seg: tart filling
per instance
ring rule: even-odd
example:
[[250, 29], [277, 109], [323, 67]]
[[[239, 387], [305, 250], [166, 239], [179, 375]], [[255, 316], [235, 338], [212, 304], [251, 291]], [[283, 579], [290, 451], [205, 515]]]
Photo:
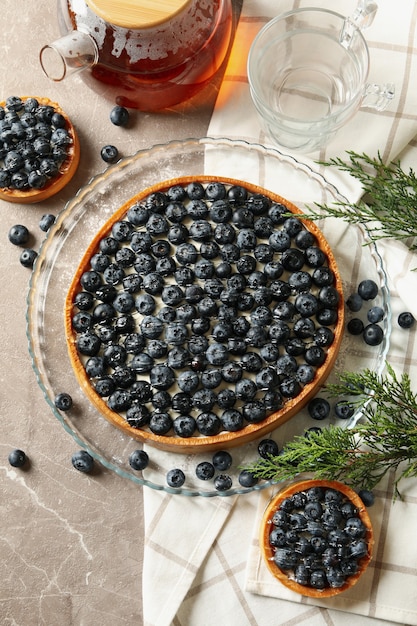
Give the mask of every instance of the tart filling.
[[332, 368], [341, 342], [343, 325], [343, 301], [341, 281], [332, 252], [319, 229], [313, 224], [304, 224], [299, 210], [286, 200], [259, 187], [235, 180], [200, 176], [166, 181], [137, 195], [118, 210], [93, 239], [70, 286], [65, 307], [66, 333], [71, 361], [84, 390], [106, 418], [133, 437], [178, 452], [238, 445], [260, 437], [291, 417], [316, 393]]
[[48, 98], [11, 96], [4, 102], [0, 103], [0, 198], [10, 202], [29, 203], [39, 202], [48, 198], [60, 191], [72, 178], [79, 164], [80, 152], [79, 140], [71, 121], [58, 104], [51, 102]]
[[369, 516], [362, 501], [356, 493], [344, 484], [334, 481], [307, 480], [292, 485], [273, 498], [266, 509], [261, 527], [260, 538], [260, 547], [268, 569], [279, 581], [296, 593], [314, 597], [327, 597], [336, 595], [353, 586], [365, 570], [371, 560], [373, 545], [373, 533]]

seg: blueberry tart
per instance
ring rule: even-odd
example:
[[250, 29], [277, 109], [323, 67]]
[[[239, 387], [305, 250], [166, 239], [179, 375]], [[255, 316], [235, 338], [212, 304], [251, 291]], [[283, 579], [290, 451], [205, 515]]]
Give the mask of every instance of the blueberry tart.
[[371, 522], [363, 501], [352, 489], [337, 481], [305, 480], [291, 485], [283, 490], [271, 500], [266, 509], [261, 525], [259, 541], [262, 554], [268, 569], [277, 580], [296, 593], [310, 597], [321, 598], [334, 596], [350, 588], [357, 583], [371, 560], [374, 540]]
[[208, 451], [241, 445], [263, 436], [296, 414], [316, 393], [332, 369], [341, 343], [344, 320], [342, 284], [332, 251], [317, 226], [303, 220], [299, 209], [283, 198], [244, 181], [201, 176], [170, 180], [143, 191], [121, 206], [93, 238], [69, 287], [65, 305], [66, 338], [71, 362], [83, 389], [98, 409], [114, 425], [135, 438], [165, 450], [180, 452]]
[[9, 202], [24, 203], [36, 203], [47, 199], [60, 191], [73, 177], [78, 167], [80, 156], [80, 146], [78, 137], [72, 122], [59, 105], [44, 97], [27, 97], [10, 96], [5, 101], [0, 103], [0, 198]]

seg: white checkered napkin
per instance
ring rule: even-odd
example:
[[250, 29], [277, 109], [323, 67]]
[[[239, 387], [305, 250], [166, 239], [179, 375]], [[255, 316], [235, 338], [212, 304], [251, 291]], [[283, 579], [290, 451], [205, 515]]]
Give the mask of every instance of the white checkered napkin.
[[[211, 626], [216, 623], [231, 626], [293, 626], [305, 623], [311, 626], [350, 626], [353, 616], [355, 626], [387, 626], [391, 623], [417, 625], [417, 543], [414, 538], [417, 525], [417, 484], [411, 480], [404, 487], [404, 500], [392, 504], [392, 476], [378, 486], [376, 505], [369, 510], [375, 529], [375, 556], [363, 579], [349, 593], [321, 604], [296, 596], [274, 581], [260, 560], [256, 542], [261, 514], [271, 493], [267, 491], [231, 498], [186, 498], [144, 488], [145, 536], [145, 555], [143, 577], [144, 626]], [[294, 154], [297, 159], [314, 165], [315, 161], [343, 155], [347, 149], [374, 155], [379, 152], [387, 162], [401, 156], [402, 162], [417, 169], [417, 155], [413, 139], [417, 132], [417, 53], [416, 36], [417, 4], [412, 0], [378, 0], [379, 9], [373, 24], [365, 33], [370, 50], [371, 66], [369, 81], [377, 83], [395, 82], [396, 98], [384, 113], [361, 109], [324, 151], [304, 157]], [[245, 0], [232, 52], [208, 131], [209, 136], [220, 136], [266, 143], [250, 98], [246, 74], [247, 51], [258, 30], [277, 13], [298, 6], [330, 6], [327, 0]], [[411, 256], [402, 245], [384, 243], [379, 247], [388, 266], [394, 316], [406, 309], [417, 314], [415, 301], [417, 273], [411, 273], [408, 267], [417, 265], [416, 255]], [[410, 332], [395, 328], [392, 337], [389, 360], [398, 372], [408, 371], [417, 388], [417, 371], [416, 330]], [[358, 199], [361, 189], [348, 177], [327, 167], [323, 172], [352, 202]], [[357, 0], [333, 0], [330, 8], [348, 16], [353, 12]]]
[[[396, 159], [417, 133], [417, 32], [416, 28], [417, 14], [417, 4], [412, 0], [402, 0], [400, 4], [387, 0], [378, 0], [378, 10], [372, 25], [363, 32], [369, 47], [370, 67], [368, 82], [377, 84], [394, 83], [396, 88], [396, 96], [385, 111], [379, 112], [364, 108], [360, 109], [350, 122], [340, 130], [331, 143], [319, 152], [312, 153], [307, 156], [294, 152], [296, 158], [308, 163], [326, 160], [332, 157], [343, 157], [348, 149], [374, 156], [379, 152], [386, 162]], [[351, 15], [356, 7], [356, 0], [335, 0], [330, 3], [325, 0], [244, 0], [242, 11], [232, 51], [209, 128], [209, 135], [213, 136], [245, 139], [252, 142], [269, 143], [263, 132], [249, 93], [246, 66], [249, 48], [258, 31], [273, 17], [282, 12], [295, 8], [310, 6], [329, 8], [344, 15]], [[348, 177], [325, 167], [325, 176], [337, 186], [340, 192], [353, 201], [361, 189]]]

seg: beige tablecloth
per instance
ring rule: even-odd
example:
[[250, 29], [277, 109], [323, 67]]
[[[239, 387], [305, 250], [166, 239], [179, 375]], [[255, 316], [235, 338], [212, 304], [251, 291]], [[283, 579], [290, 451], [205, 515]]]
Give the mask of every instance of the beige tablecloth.
[[[211, 626], [216, 623], [232, 626], [274, 626], [306, 623], [311, 626], [352, 624], [366, 626], [389, 623], [417, 625], [417, 543], [414, 536], [417, 523], [417, 482], [412, 480], [402, 483], [404, 499], [393, 503], [393, 475], [388, 475], [375, 489], [376, 503], [370, 510], [376, 540], [374, 558], [365, 576], [350, 592], [329, 600], [309, 600], [290, 592], [273, 580], [260, 558], [257, 537], [262, 512], [274, 489], [240, 496], [205, 498], [187, 498], [144, 489], [145, 543], [143, 582], [144, 617], [146, 626]], [[375, 83], [395, 82], [396, 98], [384, 113], [361, 109], [326, 149], [316, 154], [295, 156], [320, 171], [314, 161], [343, 155], [347, 149], [375, 156], [379, 152], [387, 163], [400, 156], [404, 167], [417, 166], [414, 138], [417, 131], [417, 56], [416, 33], [417, 4], [411, 0], [394, 3], [390, 0], [380, 0], [378, 12], [373, 24], [365, 33], [370, 49], [371, 65], [369, 81]], [[244, 139], [265, 144], [268, 140], [263, 133], [249, 94], [246, 72], [246, 59], [250, 44], [259, 29], [273, 16], [293, 6], [329, 6], [328, 1], [290, 2], [286, 0], [245, 0], [232, 52], [209, 129], [210, 135]], [[393, 328], [388, 359], [398, 373], [408, 372], [417, 385], [417, 356], [413, 355], [417, 332], [400, 330], [396, 320], [400, 311], [409, 310], [417, 316], [416, 292], [417, 275], [409, 270], [417, 264], [417, 258], [401, 244], [385, 240], [378, 246], [388, 275], [393, 316]], [[360, 189], [356, 182], [337, 171], [326, 169], [325, 176], [353, 202], [360, 196]], [[351, 14], [356, 6], [353, 0], [335, 0], [330, 8], [346, 15]]]

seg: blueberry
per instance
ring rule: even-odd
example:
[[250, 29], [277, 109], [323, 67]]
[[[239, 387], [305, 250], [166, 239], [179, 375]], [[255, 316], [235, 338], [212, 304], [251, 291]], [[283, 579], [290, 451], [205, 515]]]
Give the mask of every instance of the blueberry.
[[14, 449], [9, 453], [8, 458], [9, 464], [13, 467], [19, 467], [19, 468], [24, 466], [27, 460], [27, 456], [26, 456], [25, 452], [19, 449]]
[[317, 299], [314, 294], [310, 293], [300, 293], [296, 298], [295, 303], [295, 307], [302, 317], [311, 317], [316, 314], [319, 309], [319, 304]]
[[129, 459], [129, 465], [135, 470], [139, 471], [144, 469], [148, 466], [149, 462], [149, 457], [146, 451], [139, 449], [137, 449], [130, 454]]
[[354, 415], [355, 409], [354, 405], [346, 401], [338, 401], [335, 405], [335, 414], [338, 418], [343, 419], [348, 419]]
[[296, 566], [297, 562], [297, 556], [295, 552], [291, 549], [285, 548], [277, 548], [274, 555], [274, 561], [277, 566], [281, 569], [286, 570], [292, 569]]
[[243, 470], [239, 473], [238, 480], [239, 484], [244, 487], [248, 487], [247, 488], [255, 486], [259, 481], [259, 479], [252, 473], [248, 470]]
[[235, 386], [236, 397], [244, 402], [251, 400], [254, 398], [257, 392], [257, 386], [255, 382], [249, 379], [242, 379], [237, 382]]
[[187, 194], [190, 199], [200, 199], [204, 198], [205, 194], [205, 190], [203, 185], [197, 181], [189, 183], [187, 187]]
[[221, 491], [222, 492], [231, 489], [233, 482], [232, 484], [232, 479], [229, 475], [223, 474], [219, 474], [214, 480], [214, 486], [217, 491]]
[[196, 467], [195, 472], [198, 479], [205, 481], [209, 480], [214, 477], [215, 472], [215, 468], [214, 468], [213, 464], [207, 461], [204, 461], [199, 463]]
[[79, 450], [73, 454], [71, 459], [73, 467], [79, 471], [84, 473], [88, 473], [92, 471], [94, 464], [94, 460], [92, 456], [88, 452], [84, 450]]
[[62, 392], [57, 395], [56, 395], [54, 399], [54, 403], [57, 409], [63, 411], [67, 411], [71, 409], [73, 405], [73, 401], [71, 395], [65, 392]]
[[206, 352], [206, 357], [208, 362], [213, 365], [223, 365], [227, 361], [228, 357], [228, 351], [226, 347], [222, 344], [218, 343], [212, 343], [208, 348]]
[[132, 404], [132, 400], [131, 395], [129, 391], [125, 389], [116, 389], [109, 397], [107, 403], [110, 409], [116, 412], [120, 412], [127, 411]]
[[219, 451], [215, 452], [212, 458], [212, 463], [216, 470], [225, 471], [231, 467], [233, 459], [230, 453], [224, 450]]
[[412, 313], [408, 312], [403, 312], [398, 315], [398, 320], [397, 318], [398, 324], [399, 326], [404, 329], [408, 329], [412, 327], [415, 323], [415, 319]]
[[191, 356], [189, 352], [185, 348], [180, 345], [174, 347], [168, 352], [167, 359], [167, 364], [174, 369], [180, 369], [184, 367], [189, 363]]
[[363, 301], [361, 297], [358, 293], [352, 293], [346, 300], [346, 306], [348, 307], [350, 311], [354, 312], [358, 312], [362, 307]]
[[220, 419], [215, 413], [208, 411], [199, 414], [196, 418], [196, 425], [198, 430], [202, 435], [209, 436], [213, 436], [218, 434], [221, 429], [222, 424]]
[[373, 306], [367, 313], [367, 318], [370, 323], [377, 323], [383, 320], [385, 314], [383, 308], [378, 306]]
[[27, 243], [29, 239], [30, 234], [28, 228], [23, 225], [18, 224], [11, 227], [8, 233], [8, 239], [12, 244], [21, 246]]
[[184, 484], [185, 480], [185, 475], [183, 471], [179, 468], [175, 468], [168, 471], [166, 475], [166, 481], [169, 487], [178, 488]]
[[150, 381], [151, 385], [157, 389], [163, 390], [167, 390], [174, 384], [175, 380], [175, 375], [172, 369], [166, 365], [155, 365], [150, 372]]
[[279, 452], [279, 448], [277, 443], [271, 439], [262, 439], [258, 445], [258, 452], [261, 457], [266, 459], [271, 456], [278, 456]]
[[221, 422], [223, 430], [230, 432], [236, 432], [242, 429], [244, 425], [244, 418], [242, 412], [234, 408], [231, 408], [224, 411], [221, 416]]
[[300, 364], [297, 370], [296, 375], [297, 380], [303, 385], [310, 383], [314, 380], [315, 376], [315, 369], [312, 365], [304, 364]]
[[369, 507], [373, 505], [375, 500], [374, 494], [369, 490], [363, 489], [358, 491], [358, 494], [362, 501], [366, 507]]
[[[149, 423], [151, 415], [145, 404], [134, 403], [127, 409], [126, 414], [126, 420], [129, 425], [133, 428], [141, 428]], [[125, 388], [131, 385], [122, 385], [121, 386], [119, 382], [119, 386]]]
[[301, 393], [301, 386], [297, 380], [292, 378], [287, 378], [282, 380], [279, 386], [279, 390], [283, 397], [294, 398]]
[[38, 255], [36, 251], [32, 249], [26, 249], [21, 252], [19, 259], [21, 264], [21, 265], [28, 268], [32, 268], [33, 267]]
[[362, 334], [364, 329], [364, 325], [361, 319], [357, 318], [353, 318], [348, 322], [347, 327], [347, 329], [350, 334], [357, 336]]
[[178, 437], [187, 438], [192, 437], [196, 429], [196, 423], [195, 419], [191, 416], [185, 415], [181, 415], [173, 420], [173, 428], [175, 433]]
[[187, 370], [180, 373], [177, 379], [177, 383], [179, 388], [186, 393], [190, 393], [195, 390], [196, 390], [199, 384], [199, 378], [197, 373], [192, 370]]
[[160, 435], [165, 435], [171, 430], [172, 426], [172, 420], [168, 413], [155, 411], [151, 416], [149, 423], [149, 427], [151, 431], [155, 434]]
[[119, 152], [116, 146], [108, 144], [104, 146], [101, 150], [100, 154], [102, 159], [107, 163], [112, 163], [116, 162], [119, 156]]
[[356, 559], [359, 559], [363, 557], [368, 554], [368, 548], [367, 543], [364, 539], [360, 538], [358, 539], [354, 539], [349, 545], [349, 551], [350, 555]]
[[242, 407], [242, 415], [245, 420], [249, 423], [253, 424], [258, 423], [264, 420], [267, 414], [265, 404], [260, 400], [255, 400], [244, 403]]
[[344, 531], [348, 536], [356, 539], [364, 537], [366, 533], [366, 528], [362, 521], [359, 517], [352, 517], [347, 519], [345, 524]]
[[127, 126], [130, 118], [129, 112], [124, 106], [117, 105], [110, 111], [110, 120], [114, 125], [119, 126]]
[[371, 323], [366, 326], [363, 331], [363, 336], [365, 343], [371, 346], [375, 346], [382, 343], [384, 337], [384, 333], [382, 328], [376, 324]]
[[313, 398], [308, 404], [308, 411], [311, 417], [316, 420], [322, 420], [328, 417], [330, 413], [330, 405], [328, 401], [322, 398]]
[[378, 287], [374, 280], [367, 279], [360, 282], [358, 286], [358, 293], [362, 299], [367, 301], [372, 300], [377, 296], [378, 292]]
[[102, 397], [107, 397], [114, 393], [116, 386], [113, 380], [109, 377], [105, 377], [98, 379], [95, 383], [94, 388], [98, 395]]

